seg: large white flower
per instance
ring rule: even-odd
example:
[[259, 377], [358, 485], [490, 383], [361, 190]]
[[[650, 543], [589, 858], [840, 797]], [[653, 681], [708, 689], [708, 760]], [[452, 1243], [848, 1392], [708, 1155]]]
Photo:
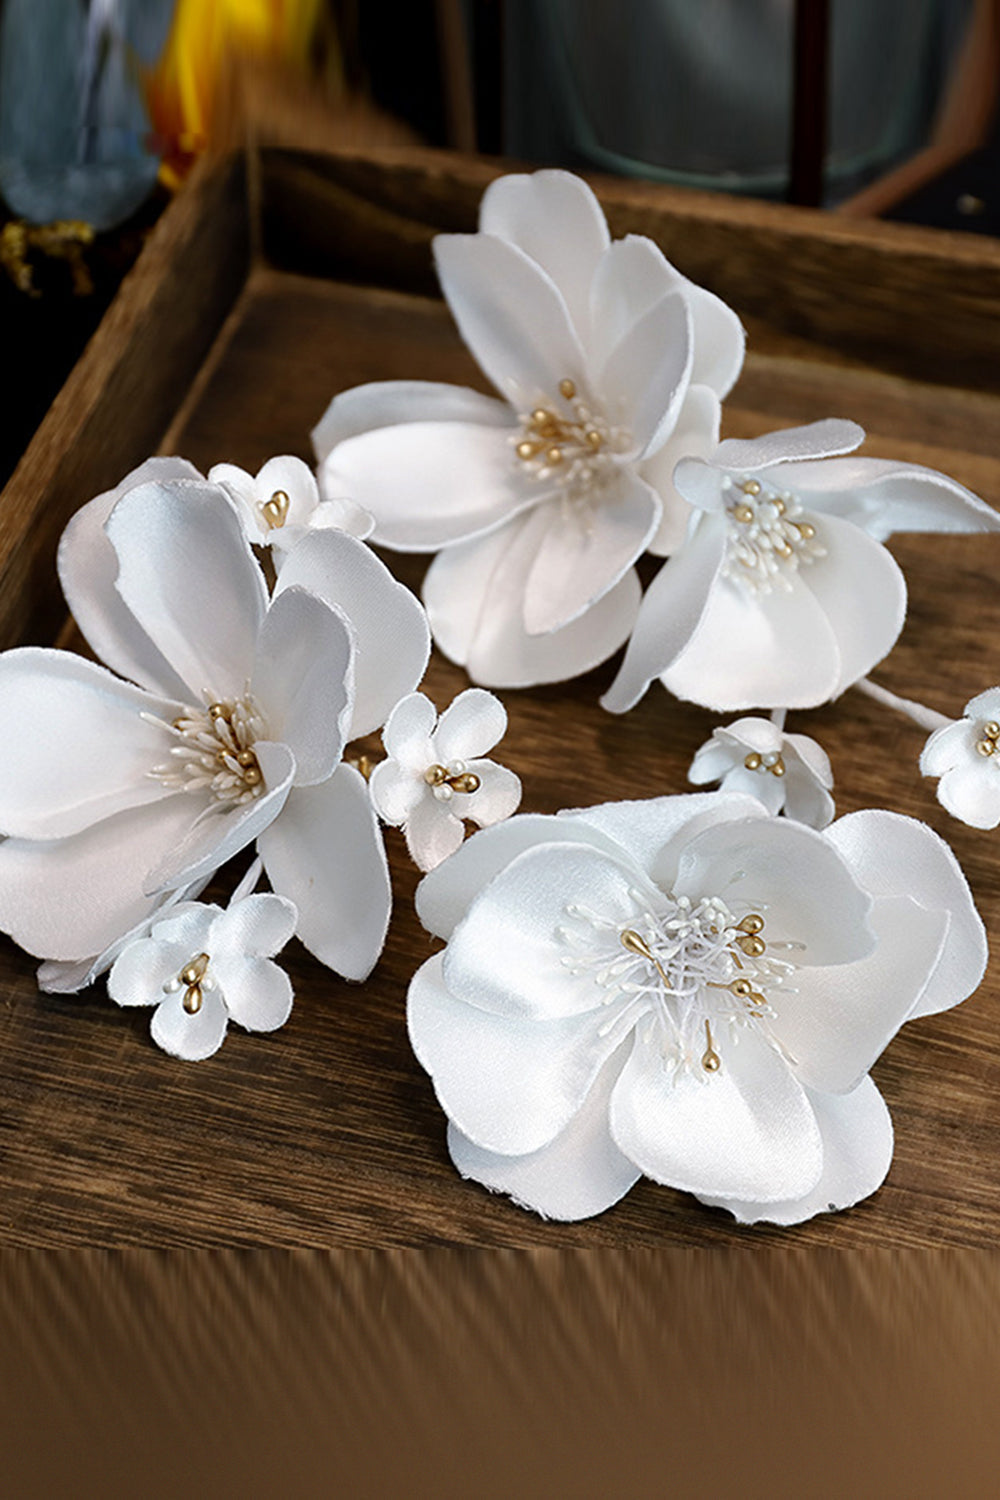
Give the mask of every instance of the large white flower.
[[399, 701], [389, 718], [382, 736], [388, 758], [373, 769], [369, 786], [376, 810], [387, 824], [403, 827], [409, 853], [420, 869], [429, 871], [451, 854], [464, 841], [465, 819], [486, 827], [512, 815], [521, 800], [521, 781], [512, 771], [484, 756], [506, 733], [507, 712], [495, 695], [474, 687], [460, 694], [439, 717], [427, 696], [417, 693]]
[[364, 977], [382, 948], [390, 899], [384, 851], [363, 778], [340, 760], [346, 738], [373, 730], [422, 675], [430, 642], [422, 610], [363, 544], [340, 532], [322, 531], [305, 538], [288, 559], [272, 600], [228, 495], [178, 460], [155, 460], [77, 513], [60, 543], [59, 567], [66, 598], [89, 644], [120, 676], [76, 654], [28, 647], [0, 655], [0, 832], [0, 926], [32, 954], [76, 965], [101, 953], [155, 912], [163, 894], [202, 879], [255, 839], [273, 888], [299, 907], [299, 937], [319, 958], [349, 977]]
[[892, 1155], [892, 1122], [867, 1071], [903, 1021], [950, 1008], [979, 984], [987, 957], [984, 932], [960, 869], [947, 846], [923, 824], [883, 811], [855, 812], [822, 833], [768, 814], [756, 800], [719, 792], [608, 805], [554, 817], [518, 817], [476, 835], [420, 884], [416, 907], [425, 926], [448, 943], [415, 974], [409, 997], [409, 1035], [450, 1120], [449, 1149], [460, 1172], [549, 1217], [578, 1220], [614, 1204], [641, 1174], [727, 1208], [742, 1220], [791, 1223], [856, 1202], [881, 1184]]
[[962, 719], [944, 723], [931, 734], [920, 757], [920, 769], [924, 775], [940, 778], [937, 790], [939, 800], [949, 813], [969, 825], [981, 829], [992, 829], [1000, 825], [1000, 687], [992, 687], [976, 696], [966, 705]]
[[830, 791], [834, 783], [829, 758], [818, 742], [804, 735], [784, 731], [770, 720], [749, 716], [715, 729], [712, 736], [696, 753], [688, 773], [690, 782], [701, 786], [718, 781], [722, 790], [749, 794], [759, 799], [774, 816], [783, 811], [788, 817], [820, 829], [830, 823], [836, 810]]
[[589, 187], [567, 172], [546, 171], [498, 179], [483, 196], [478, 235], [439, 235], [434, 246], [441, 286], [463, 337], [503, 401], [462, 388], [416, 381], [369, 384], [337, 397], [313, 433], [324, 494], [348, 492], [376, 517], [375, 540], [397, 550], [440, 551], [425, 580], [424, 597], [437, 643], [477, 681], [492, 686], [519, 686], [571, 677], [601, 662], [628, 638], [641, 592], [632, 564], [648, 548], [666, 554], [682, 540], [689, 509], [672, 488], [671, 473], [679, 456], [711, 452], [718, 436], [719, 400], [732, 387], [743, 361], [743, 332], [734, 314], [717, 298], [683, 278], [648, 239], [633, 237], [612, 243], [603, 214]]
[[865, 435], [853, 422], [829, 420], [747, 441], [727, 439], [710, 458], [682, 459], [675, 473], [675, 485], [695, 511], [686, 545], [669, 559], [648, 589], [620, 672], [602, 702], [615, 713], [633, 707], [656, 676], [677, 696], [723, 711], [762, 707], [808, 707], [837, 696], [889, 653], [906, 617], [906, 590], [902, 572], [880, 542], [897, 531], [1000, 531], [999, 515], [957, 482], [924, 467], [850, 456]]

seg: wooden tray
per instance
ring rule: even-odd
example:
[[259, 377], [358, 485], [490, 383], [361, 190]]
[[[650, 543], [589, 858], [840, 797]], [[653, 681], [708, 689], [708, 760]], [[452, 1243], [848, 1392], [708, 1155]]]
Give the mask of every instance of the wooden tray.
[[[575, 1227], [546, 1223], [456, 1178], [444, 1150], [444, 1121], [404, 1035], [406, 981], [431, 948], [411, 909], [415, 877], [396, 833], [388, 835], [397, 906], [382, 962], [364, 987], [338, 981], [294, 944], [287, 955], [298, 998], [289, 1026], [269, 1039], [234, 1033], [213, 1061], [185, 1066], [161, 1054], [148, 1039], [148, 1014], [119, 1011], [100, 984], [76, 999], [39, 995], [32, 960], [0, 940], [0, 1240], [13, 1245], [82, 1243], [375, 1245], [459, 1242], [482, 1245], [994, 1244], [1000, 1228], [1000, 1051], [996, 977], [960, 1010], [907, 1027], [874, 1070], [897, 1125], [896, 1155], [887, 1185], [858, 1209], [792, 1230], [744, 1230], [688, 1197], [644, 1182], [610, 1213]], [[253, 469], [275, 452], [309, 455], [308, 432], [336, 391], [373, 378], [416, 377], [483, 384], [434, 291], [428, 246], [434, 231], [474, 228], [477, 201], [497, 166], [433, 153], [393, 152], [366, 159], [274, 151], [204, 166], [166, 215], [0, 500], [0, 644], [56, 639], [65, 618], [52, 566], [56, 538], [72, 511], [154, 451], [182, 453], [203, 469], [222, 459]], [[740, 436], [824, 415], [853, 416], [870, 430], [868, 452], [933, 464], [1000, 504], [1000, 244], [632, 184], [599, 184], [614, 233], [649, 232], [684, 271], [729, 299], [748, 323], [752, 353], [726, 412], [726, 433]], [[511, 723], [503, 757], [525, 781], [524, 810], [547, 811], [628, 795], [683, 791], [689, 759], [717, 718], [654, 691], [624, 720], [603, 714], [596, 701], [613, 672], [609, 665], [573, 683], [505, 695]], [[892, 544], [912, 589], [908, 627], [879, 680], [956, 716], [971, 694], [1000, 679], [1000, 540], [907, 536]], [[840, 812], [874, 804], [922, 817], [949, 839], [968, 873], [988, 927], [999, 928], [996, 838], [950, 821], [915, 768], [923, 733], [851, 690], [838, 705], [793, 719], [831, 752]], [[426, 687], [440, 705], [466, 684], [463, 673], [435, 655]], [[397, 571], [415, 587], [425, 563], [406, 558]]]

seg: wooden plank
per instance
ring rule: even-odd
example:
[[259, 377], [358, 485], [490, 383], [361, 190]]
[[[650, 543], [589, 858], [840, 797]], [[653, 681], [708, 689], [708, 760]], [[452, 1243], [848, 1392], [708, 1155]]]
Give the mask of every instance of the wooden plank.
[[88, 498], [115, 483], [155, 448], [183, 390], [189, 385], [245, 277], [250, 252], [244, 161], [236, 156], [225, 163], [204, 163], [182, 196], [160, 222], [0, 498], [0, 646], [50, 636], [63, 609], [52, 580], [56, 541], [70, 515]]

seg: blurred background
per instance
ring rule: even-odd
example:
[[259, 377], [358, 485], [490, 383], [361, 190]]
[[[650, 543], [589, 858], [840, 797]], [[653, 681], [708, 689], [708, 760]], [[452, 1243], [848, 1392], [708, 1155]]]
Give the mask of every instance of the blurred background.
[[352, 150], [427, 146], [809, 205], [840, 214], [879, 215], [964, 232], [1000, 234], [1000, 196], [993, 191], [1000, 141], [995, 115], [1000, 63], [1000, 0], [405, 0], [0, 0], [0, 315], [19, 370], [0, 430], [0, 480], [7, 477], [162, 210], [203, 153], [255, 140], [269, 144]]

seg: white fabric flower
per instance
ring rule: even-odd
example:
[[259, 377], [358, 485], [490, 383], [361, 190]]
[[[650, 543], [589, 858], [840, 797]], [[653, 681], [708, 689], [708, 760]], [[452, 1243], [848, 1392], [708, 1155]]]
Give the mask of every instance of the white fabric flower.
[[977, 987], [985, 967], [986, 938], [962, 872], [948, 847], [925, 825], [886, 811], [862, 811], [821, 832], [768, 814], [754, 798], [704, 793], [609, 805], [552, 817], [521, 816], [478, 834], [420, 883], [416, 908], [425, 926], [448, 944], [416, 973], [409, 994], [410, 1039], [450, 1120], [449, 1147], [458, 1171], [549, 1217], [570, 1220], [597, 1214], [617, 1201], [641, 1174], [727, 1208], [740, 1220], [793, 1223], [866, 1197], [883, 1181], [892, 1153], [892, 1123], [868, 1070], [903, 1021], [950, 1008]]
[[150, 934], [128, 944], [116, 960], [107, 979], [110, 997], [123, 1006], [156, 1006], [151, 1023], [151, 1037], [168, 1053], [189, 1061], [203, 1060], [219, 1050], [231, 1018], [249, 1031], [268, 1032], [283, 1026], [291, 1011], [294, 993], [287, 974], [271, 960], [294, 934], [297, 914], [293, 904], [278, 895], [262, 893], [235, 900], [225, 909], [201, 903], [186, 903], [153, 925]]
[[371, 794], [378, 814], [390, 825], [402, 826], [410, 855], [421, 870], [429, 871], [457, 849], [465, 837], [464, 819], [483, 827], [511, 816], [521, 800], [521, 782], [513, 772], [483, 756], [501, 740], [508, 724], [505, 708], [495, 696], [479, 688], [462, 692], [438, 718], [433, 702], [418, 692], [398, 702], [387, 722], [382, 736], [388, 759], [375, 766], [370, 779]]
[[178, 460], [154, 460], [77, 513], [60, 542], [59, 567], [67, 601], [88, 642], [121, 676], [76, 654], [28, 647], [0, 655], [0, 832], [0, 927], [36, 956], [81, 965], [155, 913], [163, 893], [195, 883], [256, 839], [271, 885], [300, 909], [299, 936], [317, 957], [349, 978], [365, 977], [382, 948], [391, 896], [381, 836], [362, 777], [340, 761], [345, 740], [380, 726], [394, 702], [420, 680], [430, 643], [422, 609], [363, 544], [339, 531], [315, 531], [288, 556], [272, 600], [229, 497]]
[[272, 547], [277, 562], [311, 529], [332, 528], [342, 530], [364, 541], [374, 529], [374, 518], [347, 496], [337, 496], [322, 500], [313, 473], [303, 461], [293, 456], [281, 456], [269, 459], [255, 476], [232, 464], [218, 464], [209, 471], [209, 481], [220, 484], [235, 501], [248, 540], [257, 545]]
[[719, 781], [723, 791], [746, 793], [758, 798], [773, 816], [783, 811], [790, 818], [818, 829], [828, 826], [836, 810], [830, 791], [834, 783], [829, 758], [815, 739], [781, 730], [770, 720], [750, 716], [713, 731], [712, 737], [697, 751], [689, 771], [689, 781], [700, 786]]
[[976, 829], [992, 829], [1000, 825], [1000, 687], [991, 687], [968, 702], [961, 720], [948, 723], [931, 734], [920, 757], [920, 769], [924, 775], [940, 778], [937, 790], [938, 799], [950, 814]]
[[477, 681], [492, 686], [521, 686], [573, 677], [605, 659], [629, 636], [641, 593], [633, 564], [647, 548], [666, 554], [682, 541], [689, 511], [670, 481], [678, 457], [712, 451], [718, 436], [719, 404], [742, 368], [744, 333], [735, 315], [717, 298], [680, 276], [650, 240], [634, 237], [612, 243], [602, 211], [589, 187], [569, 173], [545, 171], [499, 178], [484, 194], [478, 235], [439, 235], [434, 247], [441, 285], [460, 332], [503, 401], [453, 386], [414, 381], [373, 384], [338, 395], [313, 433], [323, 493], [349, 492], [376, 516], [375, 541], [402, 551], [440, 551], [425, 579], [424, 597], [437, 643]]
[[812, 707], [838, 695], [890, 652], [905, 618], [906, 590], [902, 572], [880, 542], [895, 531], [998, 531], [1000, 516], [973, 494], [945, 476], [919, 466], [855, 457], [833, 457], [854, 450], [865, 436], [854, 422], [829, 420], [747, 441], [726, 440], [710, 459], [684, 458], [675, 470], [675, 486], [696, 511], [686, 545], [669, 559], [648, 589], [620, 672], [602, 702], [610, 711], [623, 712], [636, 703], [656, 676], [677, 696], [723, 712], [762, 707]]

